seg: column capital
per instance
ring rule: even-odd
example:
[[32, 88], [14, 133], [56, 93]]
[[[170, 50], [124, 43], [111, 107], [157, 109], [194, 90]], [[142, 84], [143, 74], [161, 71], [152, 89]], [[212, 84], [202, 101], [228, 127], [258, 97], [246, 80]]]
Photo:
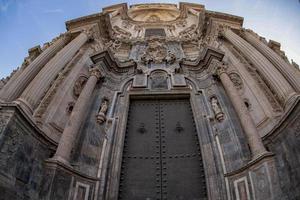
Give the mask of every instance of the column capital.
[[96, 26], [91, 26], [93, 27], [89, 27], [84, 29], [83, 30], [82, 32], [86, 34], [89, 39], [94, 39], [95, 38], [96, 30]]
[[216, 68], [215, 73], [215, 75], [219, 76], [224, 73], [227, 73], [228, 65], [226, 63], [222, 62], [220, 62]]
[[99, 79], [103, 76], [102, 75], [99, 68], [95, 67], [90, 67], [89, 72], [90, 72], [90, 76], [94, 76], [98, 79]]
[[227, 25], [223, 24], [222, 24], [218, 26], [218, 37], [224, 37], [225, 31], [231, 28]]

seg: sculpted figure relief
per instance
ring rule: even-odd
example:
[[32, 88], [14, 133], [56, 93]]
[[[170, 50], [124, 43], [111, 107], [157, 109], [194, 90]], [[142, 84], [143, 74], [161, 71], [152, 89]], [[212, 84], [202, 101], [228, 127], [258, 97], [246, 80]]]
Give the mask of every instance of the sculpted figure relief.
[[216, 97], [212, 97], [211, 100], [211, 105], [215, 115], [215, 117], [218, 121], [222, 121], [224, 118], [224, 113], [222, 111], [218, 101]]
[[100, 109], [96, 117], [97, 117], [97, 122], [101, 124], [106, 121], [106, 115], [108, 108], [108, 100], [106, 99], [105, 98], [101, 104]]

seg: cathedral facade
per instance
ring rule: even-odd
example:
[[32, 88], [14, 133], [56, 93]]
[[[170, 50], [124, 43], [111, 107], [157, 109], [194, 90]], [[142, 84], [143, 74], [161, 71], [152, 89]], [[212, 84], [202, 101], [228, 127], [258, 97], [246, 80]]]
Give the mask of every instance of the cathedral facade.
[[129, 6], [121, 4], [103, 8], [102, 12], [66, 21], [66, 32], [43, 45], [31, 48], [21, 67], [14, 71], [11, 76], [1, 80], [0, 101], [0, 199], [56, 200], [152, 200], [157, 199], [180, 200], [300, 200], [300, 70], [296, 63], [289, 63], [278, 42], [266, 40], [251, 30], [243, 28], [243, 17], [208, 10], [202, 5], [187, 3], [177, 4], [140, 4]]

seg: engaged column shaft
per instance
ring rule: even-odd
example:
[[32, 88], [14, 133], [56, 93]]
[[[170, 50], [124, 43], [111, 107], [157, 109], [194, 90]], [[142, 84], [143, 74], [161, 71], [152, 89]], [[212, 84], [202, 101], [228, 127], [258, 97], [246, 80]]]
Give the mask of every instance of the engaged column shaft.
[[67, 164], [69, 163], [70, 159], [71, 151], [73, 147], [81, 125], [84, 117], [84, 115], [88, 107], [90, 99], [98, 79], [100, 78], [100, 73], [99, 69], [95, 68], [91, 68], [91, 75], [88, 80], [83, 89], [75, 104], [68, 122], [61, 136], [57, 150], [53, 158], [54, 159], [58, 160]]
[[44, 95], [57, 75], [72, 58], [75, 54], [80, 48], [89, 38], [88, 34], [86, 32], [82, 32], [51, 59], [43, 68], [37, 75], [25, 90], [22, 94], [18, 100], [26, 108], [28, 112], [32, 113], [33, 111], [38, 105], [41, 99]]
[[262, 154], [263, 154], [267, 151], [266, 150], [263, 144], [256, 127], [243, 101], [238, 92], [224, 68], [225, 67], [219, 67], [217, 71], [218, 74], [227, 94], [228, 95], [239, 118], [244, 131], [248, 140], [249, 145], [252, 153], [252, 158], [255, 158]]
[[68, 43], [70, 37], [67, 35], [63, 35], [49, 47], [44, 51], [25, 68], [19, 75], [16, 79], [11, 79], [2, 89], [0, 93], [0, 98], [5, 101], [12, 101], [19, 97], [24, 90], [28, 85], [34, 78], [48, 61], [60, 50]]

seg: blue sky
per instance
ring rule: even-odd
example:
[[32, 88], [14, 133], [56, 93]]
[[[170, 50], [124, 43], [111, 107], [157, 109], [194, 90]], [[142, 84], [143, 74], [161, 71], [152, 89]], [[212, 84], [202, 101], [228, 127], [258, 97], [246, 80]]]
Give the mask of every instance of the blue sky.
[[[0, 0], [0, 77], [4, 77], [10, 74], [11, 71], [21, 65], [25, 56], [27, 56], [28, 49], [34, 46], [45, 43], [65, 31], [65, 21], [89, 14], [100, 12], [102, 8], [111, 5], [124, 2], [125, 1], [109, 0]], [[294, 60], [300, 65], [300, 0], [197, 0], [199, 1], [191, 0], [187, 1], [205, 5], [206, 9], [216, 11], [228, 13], [244, 17], [244, 27], [253, 29], [253, 30], [266, 38], [281, 42], [282, 49], [286, 51], [288, 58]], [[128, 5], [140, 3], [152, 3], [156, 2], [173, 3], [177, 4], [179, 1], [156, 1], [150, 0], [144, 1], [128, 0]]]

